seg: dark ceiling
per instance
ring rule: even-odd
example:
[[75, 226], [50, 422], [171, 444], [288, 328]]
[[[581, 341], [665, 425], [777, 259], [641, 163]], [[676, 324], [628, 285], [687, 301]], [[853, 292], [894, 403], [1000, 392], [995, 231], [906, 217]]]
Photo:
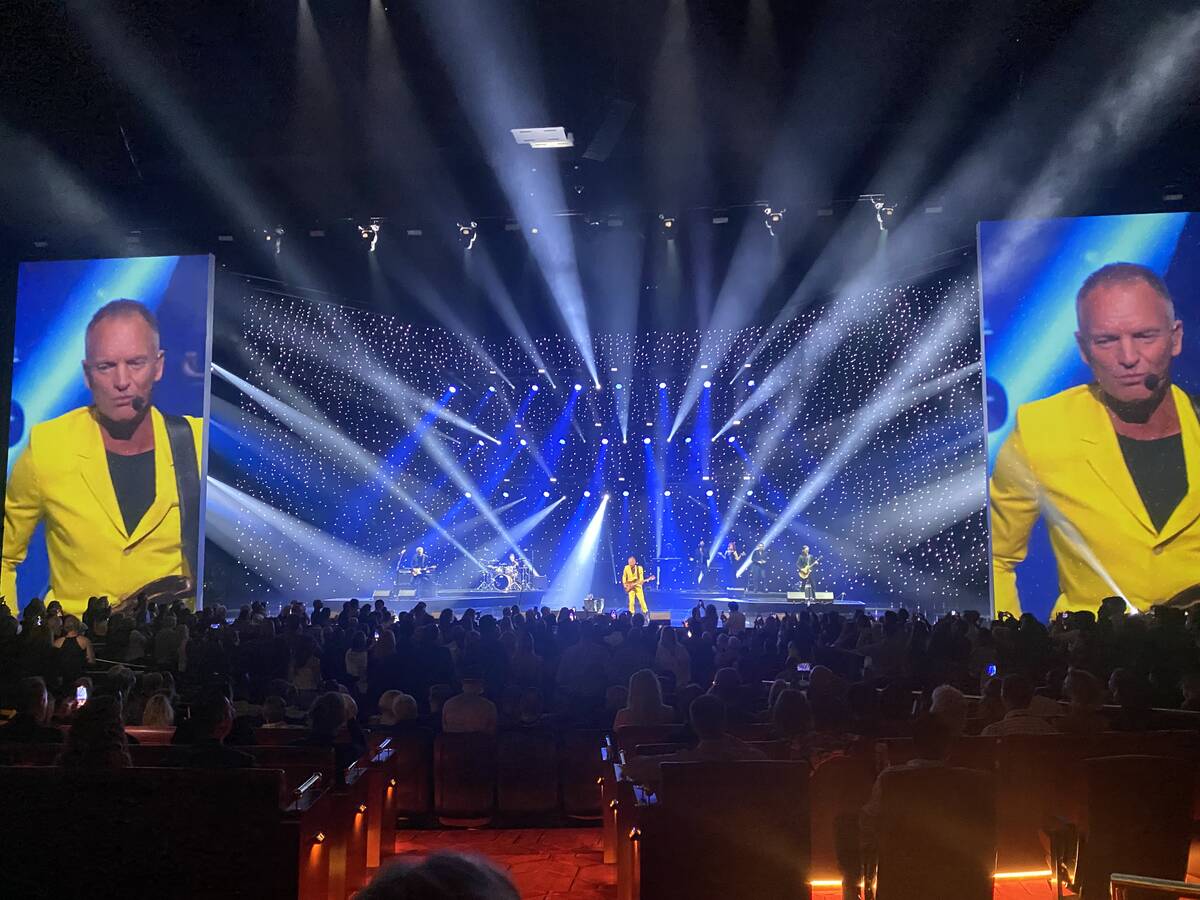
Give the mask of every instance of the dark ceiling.
[[[515, 48], [508, 60], [543, 91], [546, 122], [513, 121], [510, 127], [561, 123], [576, 135], [573, 150], [553, 151], [572, 209], [595, 212], [734, 206], [763, 199], [775, 179], [785, 202], [823, 204], [890, 187], [873, 181], [889, 151], [917, 127], [929, 134], [924, 176], [907, 187], [923, 188], [997, 123], [1028, 130], [1030, 159], [1047, 150], [1111, 68], [1168, 11], [1169, 4], [934, 0], [912, 2], [720, 0], [437, 0], [470, 17], [484, 7], [508, 30], [499, 40]], [[502, 217], [510, 214], [482, 146], [420, 4], [386, 0], [391, 35], [413, 105], [381, 115], [371, 104], [368, 0], [309, 0], [323, 62], [302, 66], [298, 3], [285, 0], [81, 0], [67, 3], [8, 0], [1, 59], [6, 87], [0, 94], [0, 199], [8, 239], [78, 224], [82, 206], [66, 185], [87, 190], [97, 211], [128, 228], [178, 225], [180, 219], [217, 228], [244, 227], [205, 172], [214, 167], [258, 199], [272, 218], [308, 223], [356, 216], [423, 217], [440, 208], [429, 187], [449, 178], [466, 210], [445, 210], [447, 216]], [[1152, 201], [1166, 184], [1189, 183], [1198, 175], [1194, 158], [1200, 78], [1155, 113], [1162, 130], [1131, 159], [1105, 172], [1083, 203]], [[607, 121], [616, 139], [603, 161], [583, 157]], [[800, 174], [767, 165], [793, 144]], [[482, 78], [491, 48], [478, 47]], [[208, 141], [197, 144], [184, 119]]]

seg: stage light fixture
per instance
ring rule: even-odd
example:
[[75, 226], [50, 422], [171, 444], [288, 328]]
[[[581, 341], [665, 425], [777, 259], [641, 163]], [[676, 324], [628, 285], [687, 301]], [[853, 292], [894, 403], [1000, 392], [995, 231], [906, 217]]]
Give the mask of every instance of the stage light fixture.
[[614, 386], [616, 390], [620, 390], [624, 387], [622, 383], [618, 383]]
[[534, 384], [532, 385], [531, 386], [531, 391], [536, 392], [539, 390], [539, 386], [535, 384]]
[[754, 493], [753, 490], [747, 490], [746, 495], [748, 497], [752, 497]]
[[609, 443], [609, 439], [605, 438], [604, 437], [601, 441], [601, 445], [607, 446]]
[[557, 483], [558, 481], [557, 477], [550, 477], [549, 479], [550, 483]]
[[465, 224], [463, 223], [458, 223], [458, 239], [461, 246], [466, 250], [471, 250], [476, 242], [478, 235], [478, 226], [476, 221], [471, 221]]
[[628, 496], [629, 498], [629, 492], [630, 491], [626, 490], [622, 492], [622, 496], [627, 498]]
[[577, 383], [573, 386], [574, 390], [578, 392], [582, 390], [582, 386]]
[[664, 390], [667, 388], [667, 384], [664, 382], [660, 382], [659, 384], [659, 388], [660, 390]]
[[550, 496], [550, 492], [548, 491], [543, 491], [542, 494], [544, 498], [549, 498]]
[[458, 391], [457, 390], [456, 386], [452, 385], [448, 387], [448, 389], [449, 393], [454, 394]]
[[496, 387], [494, 386], [489, 386], [489, 389], [488, 387], [489, 392], [494, 393], [496, 392]]
[[651, 443], [651, 438], [647, 437], [645, 437], [642, 442], [646, 445], [650, 445]]
[[781, 224], [783, 220], [783, 216], [786, 210], [782, 208], [764, 207], [764, 224], [768, 231], [772, 236], [776, 236], [776, 230]]
[[465, 492], [464, 495], [465, 498], [469, 499], [473, 496], [471, 492]]
[[730, 436], [728, 439], [728, 443], [732, 444], [736, 443], [736, 436]]
[[585, 490], [582, 495], [586, 498], [590, 498], [591, 494], [590, 490]]
[[673, 239], [674, 233], [676, 229], [676, 219], [671, 216], [667, 216], [664, 214], [659, 214], [660, 226], [664, 235], [669, 240]]
[[706, 492], [706, 496], [708, 497], [712, 497], [714, 495], [714, 491], [712, 489], [708, 489]]
[[684, 438], [686, 439], [684, 440], [685, 444], [689, 444], [692, 442], [692, 438], [689, 436]]
[[484, 446], [485, 442], [481, 439], [477, 441], [478, 446]]
[[752, 379], [748, 381], [748, 386], [752, 388], [756, 386], [756, 381]]
[[375, 252], [379, 238], [381, 229], [380, 220], [376, 219], [371, 219], [369, 225], [359, 225], [358, 228], [362, 241], [369, 242], [369, 252]]
[[863, 195], [860, 199], [870, 202], [875, 212], [875, 217], [881, 232], [889, 231], [894, 220], [895, 212], [895, 203], [889, 204], [883, 194], [872, 194], [870, 195]]
[[506, 491], [502, 493], [502, 497], [506, 499], [510, 496], [509, 492]]
[[671, 491], [669, 490], [665, 490], [664, 492], [664, 496], [666, 497], [670, 497], [671, 495]]
[[603, 495], [603, 499], [607, 501], [608, 500], [610, 499], [610, 494], [606, 493]]
[[559, 442], [560, 445], [564, 445], [565, 446], [567, 442], [565, 438], [560, 438], [558, 442]]
[[707, 389], [711, 388], [711, 381], [707, 380], [703, 382], [703, 386], [706, 390]]

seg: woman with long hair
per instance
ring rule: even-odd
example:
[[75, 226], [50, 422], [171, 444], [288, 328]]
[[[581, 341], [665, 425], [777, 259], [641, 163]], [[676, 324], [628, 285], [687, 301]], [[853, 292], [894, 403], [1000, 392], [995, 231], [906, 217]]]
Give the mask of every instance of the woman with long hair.
[[643, 669], [631, 674], [629, 681], [627, 706], [617, 711], [614, 723], [615, 729], [627, 725], [651, 725], [668, 724], [676, 720], [675, 712], [673, 708], [664, 704], [658, 676], [651, 669]]

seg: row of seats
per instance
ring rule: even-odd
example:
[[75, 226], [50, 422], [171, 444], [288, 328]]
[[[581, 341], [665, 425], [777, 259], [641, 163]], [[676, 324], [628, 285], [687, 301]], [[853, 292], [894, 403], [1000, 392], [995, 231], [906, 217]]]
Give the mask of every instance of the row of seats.
[[[636, 738], [622, 729], [601, 751], [606, 763], [603, 779], [605, 860], [617, 863], [619, 896], [624, 900], [672, 896], [723, 897], [722, 879], [734, 879], [744, 896], [805, 896], [802, 882], [839, 880], [843, 869], [847, 834], [856, 835], [859, 809], [867, 802], [879, 771], [912, 758], [911, 740], [896, 739], [879, 742], [875, 754], [828, 759], [809, 775], [806, 763], [665, 764], [658, 798], [647, 797], [638, 786], [623, 778], [622, 765], [629, 755], [667, 750], [641, 739], [671, 737], [670, 729], [640, 729]], [[1042, 830], [1049, 822], [1088, 823], [1114, 805], [1107, 799], [1100, 805], [1093, 799], [1104, 777], [1121, 777], [1133, 793], [1121, 790], [1121, 797], [1170, 797], [1170, 790], [1155, 792], [1149, 784], [1171, 787], [1189, 822], [1200, 820], [1191, 773], [1200, 761], [1200, 736], [1193, 732], [1108, 733], [1091, 737], [1056, 735], [961, 739], [949, 761], [953, 774], [922, 775], [926, 768], [902, 769], [894, 796], [910, 795], [897, 809], [884, 809], [880, 835], [915, 835], [932, 822], [956, 838], [956, 846], [976, 848], [960, 858], [964, 880], [951, 895], [967, 896], [974, 890], [989, 890], [992, 871], [1043, 871], [1047, 857]], [[1175, 823], [1166, 830], [1176, 835], [1173, 843], [1162, 836], [1125, 842], [1125, 870], [1162, 875], [1179, 877], [1186, 866], [1191, 832]], [[878, 871], [894, 880], [920, 886], [918, 856], [881, 840]], [[681, 871], [679, 859], [696, 860], [695, 847], [719, 846], [723, 867]], [[1134, 850], [1151, 844], [1165, 849], [1157, 862]], [[780, 892], [755, 880], [763, 876], [802, 892]], [[708, 845], [710, 824], [724, 835], [723, 841]], [[934, 835], [924, 836], [925, 848], [938, 846]], [[1110, 761], [1097, 770], [1096, 757]], [[1114, 861], [1124, 858], [1114, 850], [1109, 853]], [[1155, 833], [1147, 824], [1141, 834]]]
[[155, 897], [178, 895], [315, 900], [345, 900], [394, 847], [399, 760], [387, 741], [346, 770], [336, 771], [332, 751], [306, 748], [248, 747], [259, 767], [250, 769], [191, 769], [174, 767], [181, 748], [149, 744], [130, 747], [134, 768], [82, 772], [52, 766], [58, 746], [0, 744], [0, 795], [6, 799], [0, 818], [0, 847], [27, 847], [32, 836], [71, 848], [72, 866], [47, 866], [39, 855], [15, 852], [6, 855], [5, 876], [6, 895], [36, 898], [74, 895], [83, 889], [98, 896]]

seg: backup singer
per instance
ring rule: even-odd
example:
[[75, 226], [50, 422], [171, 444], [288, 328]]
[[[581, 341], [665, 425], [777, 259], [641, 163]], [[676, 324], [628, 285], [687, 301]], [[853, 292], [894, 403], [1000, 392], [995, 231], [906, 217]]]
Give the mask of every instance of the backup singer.
[[165, 356], [155, 315], [136, 300], [116, 299], [99, 308], [86, 327], [82, 372], [93, 402], [32, 427], [28, 445], [15, 462], [6, 490], [0, 594], [16, 605], [16, 569], [24, 560], [36, 526], [44, 522], [51, 588], [44, 598], [60, 600], [65, 612], [81, 615], [91, 594], [125, 599], [149, 583], [170, 575], [186, 575], [196, 581], [202, 426], [200, 418], [164, 414], [153, 403], [154, 386], [163, 376]]
[[766, 590], [768, 559], [764, 545], [758, 544], [751, 555], [751, 564], [748, 574], [747, 590], [762, 591]]
[[739, 570], [741, 562], [746, 555], [738, 551], [736, 541], [730, 540], [722, 556], [726, 570], [725, 581], [727, 587], [736, 587], [739, 577]]
[[628, 559], [627, 564], [623, 571], [622, 580], [622, 585], [628, 596], [630, 614], [636, 612], [635, 603], [640, 605], [640, 611], [645, 614], [649, 611], [645, 600], [644, 585], [648, 582], [654, 580], [654, 576], [646, 576], [643, 567], [639, 565], [636, 557], [631, 555]]

